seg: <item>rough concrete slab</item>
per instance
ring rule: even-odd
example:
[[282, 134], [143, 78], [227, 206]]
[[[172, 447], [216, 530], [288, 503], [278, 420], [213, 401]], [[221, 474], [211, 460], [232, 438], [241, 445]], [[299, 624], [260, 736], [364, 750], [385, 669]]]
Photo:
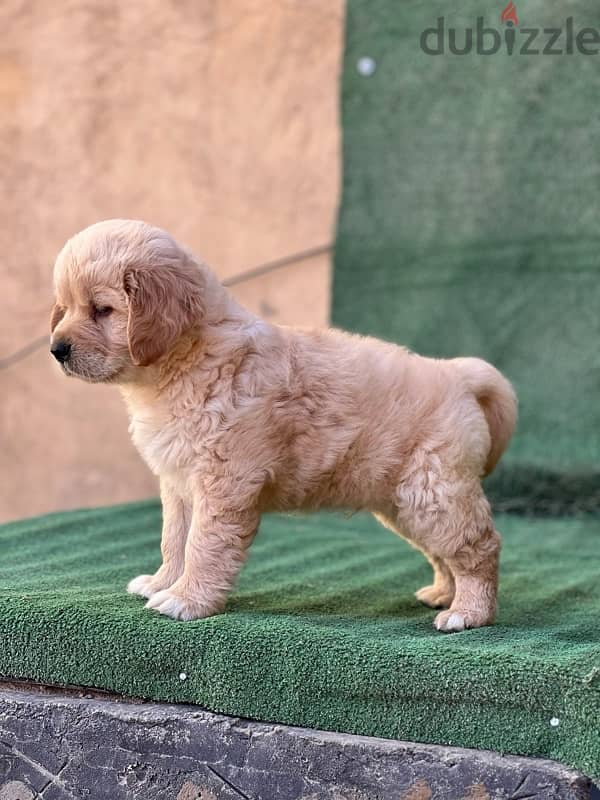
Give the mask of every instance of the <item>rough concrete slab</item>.
[[138, 703], [108, 696], [83, 696], [72, 691], [0, 687], [0, 800], [65, 800], [75, 798], [118, 800], [323, 800], [592, 800], [592, 789], [587, 778], [554, 762], [500, 755], [496, 753], [385, 740], [259, 723], [215, 714], [190, 706]]

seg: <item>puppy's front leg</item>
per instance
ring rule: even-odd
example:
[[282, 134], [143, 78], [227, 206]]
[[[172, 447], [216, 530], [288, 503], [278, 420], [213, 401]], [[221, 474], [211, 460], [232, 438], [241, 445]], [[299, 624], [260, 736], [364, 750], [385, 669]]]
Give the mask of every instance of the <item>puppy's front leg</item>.
[[[259, 512], [255, 509], [217, 511], [221, 503], [212, 504], [210, 498], [200, 496], [195, 498], [192, 519], [185, 550], [185, 567], [183, 573], [170, 588], [152, 595], [146, 606], [175, 619], [189, 620], [207, 617], [219, 613], [224, 609], [227, 597], [246, 558], [247, 550], [253, 539], [259, 525]], [[230, 495], [235, 503], [235, 492]]]
[[156, 593], [169, 587], [183, 574], [185, 562], [185, 546], [192, 516], [191, 509], [191, 504], [185, 502], [168, 480], [161, 478], [160, 484], [163, 520], [161, 544], [162, 564], [154, 575], [141, 575], [133, 579], [127, 586], [127, 591], [149, 599]]

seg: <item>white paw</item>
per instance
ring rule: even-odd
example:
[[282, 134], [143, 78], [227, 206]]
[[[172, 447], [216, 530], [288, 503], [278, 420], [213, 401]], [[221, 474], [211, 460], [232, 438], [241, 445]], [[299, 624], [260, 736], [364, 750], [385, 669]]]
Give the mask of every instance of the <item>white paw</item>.
[[152, 583], [154, 576], [152, 575], [140, 575], [128, 582], [127, 589], [128, 593], [139, 595], [145, 598], [149, 598], [154, 594], [155, 590]]
[[450, 611], [438, 614], [434, 622], [435, 627], [440, 631], [445, 632], [459, 632], [464, 630], [467, 626], [466, 620], [464, 615], [458, 612], [448, 612]]
[[218, 612], [218, 610], [182, 597], [169, 589], [157, 592], [146, 602], [146, 608], [156, 611], [171, 618], [186, 621], [208, 617]]
[[439, 613], [434, 620], [434, 625], [437, 630], [444, 632], [457, 632], [472, 628], [477, 628], [492, 624], [495, 618], [495, 606], [491, 608], [484, 606], [478, 609], [451, 609]]

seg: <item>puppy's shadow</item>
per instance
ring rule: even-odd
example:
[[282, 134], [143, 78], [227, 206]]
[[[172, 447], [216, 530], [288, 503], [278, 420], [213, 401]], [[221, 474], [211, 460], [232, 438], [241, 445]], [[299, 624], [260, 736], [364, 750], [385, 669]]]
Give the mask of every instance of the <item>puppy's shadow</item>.
[[333, 591], [322, 591], [316, 596], [313, 583], [287, 586], [283, 589], [267, 589], [260, 591], [241, 592], [229, 599], [226, 610], [256, 614], [260, 613], [282, 615], [317, 615], [321, 617], [329, 616], [350, 621], [361, 619], [383, 619], [424, 618], [434, 612], [417, 601], [409, 590], [392, 592], [388, 583], [377, 587], [369, 586], [360, 590], [353, 588], [337, 588]]

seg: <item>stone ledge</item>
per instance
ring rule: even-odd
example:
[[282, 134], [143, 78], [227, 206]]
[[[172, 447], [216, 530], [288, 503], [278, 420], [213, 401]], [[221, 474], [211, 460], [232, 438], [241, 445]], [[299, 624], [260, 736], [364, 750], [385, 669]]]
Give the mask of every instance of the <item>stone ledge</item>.
[[491, 752], [410, 743], [261, 723], [211, 713], [194, 706], [145, 703], [97, 693], [4, 683], [0, 688], [0, 800], [70, 800], [77, 798], [116, 800], [345, 800], [591, 800], [593, 790], [587, 778], [554, 762], [503, 755]]

